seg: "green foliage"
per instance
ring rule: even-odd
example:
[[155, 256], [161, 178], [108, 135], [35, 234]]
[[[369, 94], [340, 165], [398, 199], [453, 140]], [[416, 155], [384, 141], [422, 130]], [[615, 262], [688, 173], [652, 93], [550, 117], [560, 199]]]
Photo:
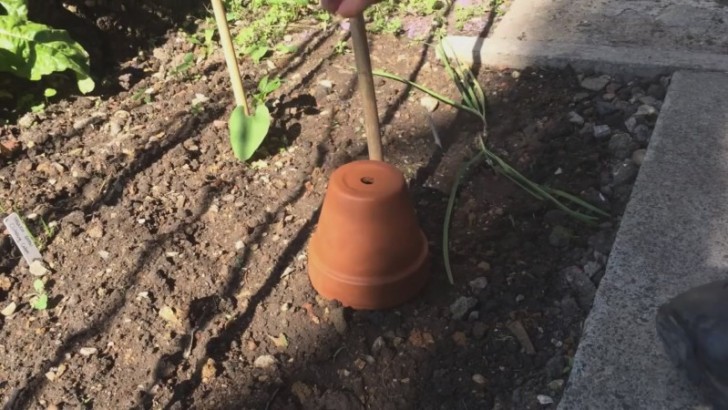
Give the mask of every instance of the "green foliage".
[[56, 72], [72, 70], [75, 74], [79, 90], [84, 94], [94, 90], [95, 84], [90, 75], [89, 58], [88, 54], [81, 45], [74, 41], [65, 30], [54, 29], [45, 25], [33, 22], [28, 20], [26, 0], [0, 0], [0, 4], [6, 11], [7, 15], [0, 15], [0, 71], [5, 71], [32, 81], [39, 81], [42, 76]]
[[279, 89], [282, 83], [281, 79], [277, 77], [271, 80], [266, 74], [259, 82], [257, 88], [257, 92], [253, 95], [255, 105], [260, 105], [265, 103], [269, 95]]
[[486, 11], [485, 6], [479, 5], [477, 6], [470, 6], [466, 7], [460, 6], [456, 7], [454, 11], [455, 17], [455, 25], [458, 30], [463, 30], [465, 23], [477, 16], [486, 16]]
[[225, 4], [229, 21], [244, 22], [235, 36], [234, 40], [243, 55], [249, 56], [256, 64], [266, 57], [274, 50], [290, 52], [290, 48], [281, 48], [281, 42], [291, 24], [308, 17], [312, 17], [321, 22], [325, 23], [331, 21], [331, 16], [320, 8], [317, 0], [251, 0], [243, 6], [242, 0], [227, 0]]

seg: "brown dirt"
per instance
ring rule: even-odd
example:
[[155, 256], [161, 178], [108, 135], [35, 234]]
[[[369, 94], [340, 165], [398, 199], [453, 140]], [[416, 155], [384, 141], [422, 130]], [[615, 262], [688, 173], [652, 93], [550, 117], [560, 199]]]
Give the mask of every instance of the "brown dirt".
[[[535, 200], [483, 165], [465, 179], [453, 217], [451, 243], [456, 286], [448, 285], [441, 259], [441, 239], [449, 182], [456, 167], [474, 152], [472, 142], [480, 125], [471, 118], [442, 106], [433, 115], [445, 148], [436, 147], [419, 94], [391, 81], [376, 80], [387, 157], [407, 175], [422, 226], [431, 242], [434, 265], [431, 283], [419, 298], [397, 309], [379, 312], [354, 312], [317, 297], [306, 276], [306, 247], [331, 172], [339, 165], [366, 155], [352, 56], [331, 54], [342, 32], [327, 32], [314, 37], [305, 55], [275, 62], [278, 68], [245, 67], [244, 72], [283, 73], [286, 82], [273, 104], [275, 124], [264, 150], [251, 165], [235, 162], [227, 140], [226, 121], [233, 103], [221, 54], [217, 52], [182, 76], [169, 73], [192, 46], [171, 36], [162, 46], [121, 66], [116, 79], [125, 82], [124, 72], [142, 73], [127, 91], [60, 101], [41, 114], [28, 116], [31, 127], [5, 126], [2, 132], [19, 137], [24, 149], [1, 164], [0, 185], [3, 207], [17, 209], [46, 243], [43, 256], [54, 272], [46, 277], [51, 308], [36, 312], [27, 303], [33, 280], [6, 233], [0, 232], [0, 309], [14, 301], [19, 307], [11, 317], [0, 317], [0, 396], [6, 408], [272, 408], [380, 409], [397, 408], [543, 408], [535, 398], [541, 393], [558, 401], [588, 308], [564, 282], [564, 269], [580, 269], [590, 262], [602, 269], [618, 219], [629, 194], [629, 184], [618, 187], [602, 203], [616, 218], [595, 228], [576, 223], [546, 203]], [[584, 112], [587, 119], [599, 116], [591, 106], [596, 94], [577, 104], [578, 79], [569, 71], [526, 70], [515, 75], [509, 71], [480, 73], [490, 104], [490, 145], [532, 179], [596, 199], [607, 184], [612, 163], [606, 141], [596, 141], [565, 120], [569, 110]], [[433, 54], [416, 42], [378, 35], [372, 43], [373, 66], [407, 76], [449, 95], [456, 93]], [[449, 306], [464, 295], [479, 301], [463, 319], [453, 319]], [[42, 234], [40, 221], [57, 222], [58, 232], [48, 239]], [[201, 111], [190, 108], [197, 93], [209, 98]], [[485, 289], [470, 288], [469, 282], [481, 276], [488, 280]], [[519, 326], [523, 328], [534, 349], [513, 333]], [[79, 352], [88, 346], [98, 350], [87, 357]], [[159, 316], [170, 308], [177, 320]], [[323, 79], [333, 82], [332, 90], [320, 84]], [[606, 118], [618, 127], [624, 119]], [[275, 363], [261, 367], [269, 354]], [[554, 240], [554, 231], [568, 233]]]

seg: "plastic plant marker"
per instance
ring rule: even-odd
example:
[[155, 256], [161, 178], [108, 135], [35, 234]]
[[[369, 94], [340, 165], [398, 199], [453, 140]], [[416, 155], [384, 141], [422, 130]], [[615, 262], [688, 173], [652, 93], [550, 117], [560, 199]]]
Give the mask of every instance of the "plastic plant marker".
[[231, 114], [229, 121], [229, 126], [230, 140], [235, 157], [241, 161], [247, 161], [253, 156], [264, 140], [268, 132], [271, 121], [271, 117], [268, 109], [263, 103], [256, 107], [255, 114], [251, 116], [245, 114], [242, 106], [237, 106]]

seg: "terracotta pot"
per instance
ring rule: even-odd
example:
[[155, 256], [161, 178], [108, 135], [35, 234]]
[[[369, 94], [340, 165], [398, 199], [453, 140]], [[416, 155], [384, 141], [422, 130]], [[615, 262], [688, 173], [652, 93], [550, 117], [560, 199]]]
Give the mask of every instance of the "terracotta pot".
[[352, 162], [337, 169], [331, 176], [317, 227], [310, 241], [308, 253], [308, 271], [313, 286], [323, 297], [340, 301], [343, 305], [358, 309], [381, 309], [393, 307], [405, 302], [416, 295], [425, 285], [429, 276], [429, 259], [428, 244], [425, 236], [419, 227], [403, 175], [397, 168], [384, 162], [364, 160]]

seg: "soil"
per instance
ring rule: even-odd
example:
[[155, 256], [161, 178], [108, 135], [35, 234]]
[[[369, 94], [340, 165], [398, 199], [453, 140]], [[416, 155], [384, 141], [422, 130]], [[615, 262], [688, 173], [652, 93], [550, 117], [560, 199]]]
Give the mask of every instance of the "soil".
[[[243, 73], [284, 75], [285, 83], [271, 104], [276, 122], [262, 150], [250, 165], [235, 161], [228, 143], [226, 121], [233, 106], [222, 54], [216, 51], [207, 58], [173, 32], [157, 47], [125, 62], [108, 79], [118, 91], [65, 99], [2, 129], [3, 135], [18, 138], [23, 148], [0, 162], [0, 189], [4, 214], [17, 209], [42, 244], [44, 260], [53, 271], [44, 277], [50, 301], [48, 310], [34, 310], [29, 304], [34, 279], [6, 232], [0, 231], [0, 308], [16, 303], [15, 313], [0, 317], [0, 392], [3, 408], [241, 408], [262, 409], [555, 408], [568, 375], [569, 366], [634, 178], [614, 175], [627, 158], [649, 141], [633, 135], [622, 153], [611, 138], [594, 138], [594, 123], [622, 131], [645, 90], [666, 85], [666, 78], [641, 81], [615, 78], [603, 91], [591, 92], [578, 86], [583, 74], [536, 69], [479, 72], [489, 103], [489, 147], [533, 180], [577, 194], [613, 214], [595, 227], [573, 220], [547, 202], [538, 201], [482, 163], [463, 179], [449, 235], [455, 285], [448, 284], [442, 261], [442, 228], [448, 197], [458, 166], [474, 155], [480, 125], [474, 118], [442, 105], [431, 114], [443, 148], [435, 144], [421, 94], [393, 81], [375, 80], [387, 158], [406, 175], [423, 229], [430, 241], [434, 265], [430, 285], [416, 299], [394, 310], [370, 312], [349, 310], [315, 295], [306, 272], [306, 249], [331, 172], [340, 165], [367, 156], [352, 53], [336, 54], [333, 46], [347, 34], [337, 28], [315, 34], [301, 54], [273, 59], [273, 65], [243, 66]], [[457, 92], [431, 50], [405, 38], [373, 36], [372, 64], [452, 96]], [[197, 52], [199, 62], [187, 72], [172, 74], [186, 52]], [[608, 99], [628, 101], [615, 111], [603, 107]], [[468, 304], [462, 316], [453, 314], [454, 302]], [[571, 110], [582, 115], [585, 126], [569, 120]], [[643, 120], [650, 130], [655, 119]]]

